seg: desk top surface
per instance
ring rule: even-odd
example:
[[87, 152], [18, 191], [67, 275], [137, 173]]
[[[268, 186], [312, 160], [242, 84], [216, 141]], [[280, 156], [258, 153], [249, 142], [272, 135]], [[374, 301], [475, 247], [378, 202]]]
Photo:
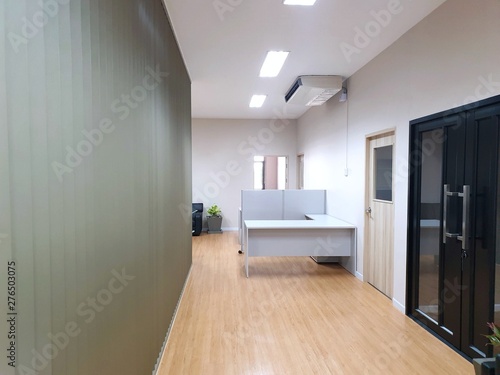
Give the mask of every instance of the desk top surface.
[[320, 214], [306, 214], [305, 216], [311, 220], [245, 220], [245, 226], [249, 229], [355, 229], [355, 226], [337, 218], [328, 215]]

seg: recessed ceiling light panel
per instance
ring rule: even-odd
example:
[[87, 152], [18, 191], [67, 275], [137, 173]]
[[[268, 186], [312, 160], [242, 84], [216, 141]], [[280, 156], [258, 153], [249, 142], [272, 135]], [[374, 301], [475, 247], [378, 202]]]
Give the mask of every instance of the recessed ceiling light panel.
[[253, 95], [250, 102], [249, 107], [254, 108], [261, 108], [264, 102], [267, 97], [267, 95]]
[[316, 0], [284, 0], [284, 4], [287, 5], [296, 5], [311, 6], [315, 4]]
[[262, 77], [276, 77], [279, 73], [285, 61], [288, 56], [289, 52], [285, 51], [269, 51], [263, 64], [261, 68], [259, 76]]

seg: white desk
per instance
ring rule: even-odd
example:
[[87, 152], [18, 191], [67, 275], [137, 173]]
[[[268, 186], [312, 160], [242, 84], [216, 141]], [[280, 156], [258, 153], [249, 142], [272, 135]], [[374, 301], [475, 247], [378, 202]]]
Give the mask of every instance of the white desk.
[[245, 239], [244, 244], [246, 276], [249, 277], [249, 257], [266, 256], [350, 256], [355, 252], [356, 229], [353, 225], [328, 215], [305, 215], [308, 220], [244, 220], [244, 233]]

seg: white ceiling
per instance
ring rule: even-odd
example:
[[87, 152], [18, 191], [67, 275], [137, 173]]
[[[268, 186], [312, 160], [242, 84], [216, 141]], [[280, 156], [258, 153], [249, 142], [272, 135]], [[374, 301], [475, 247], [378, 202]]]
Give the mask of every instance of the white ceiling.
[[[298, 118], [309, 108], [287, 105], [283, 97], [298, 75], [340, 75], [347, 79], [446, 0], [317, 0], [316, 5], [311, 7], [282, 5], [283, 0], [164, 0], [192, 82], [192, 113], [194, 118], [235, 118], [239, 119]], [[288, 50], [290, 54], [279, 76], [275, 78], [258, 78], [259, 71], [268, 50]], [[357, 47], [354, 40], [360, 30], [372, 32], [368, 45], [358, 49], [359, 53], [352, 53], [349, 60], [341, 49], [341, 45]], [[252, 94], [266, 94], [268, 97], [262, 109], [248, 108]], [[385, 15], [385, 19], [377, 20], [375, 14]]]

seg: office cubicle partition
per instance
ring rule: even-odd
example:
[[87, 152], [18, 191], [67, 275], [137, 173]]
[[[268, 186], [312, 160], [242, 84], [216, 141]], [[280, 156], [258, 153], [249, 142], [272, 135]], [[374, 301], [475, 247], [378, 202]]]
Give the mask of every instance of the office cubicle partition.
[[244, 220], [305, 220], [305, 214], [326, 214], [326, 190], [242, 190], [241, 195], [241, 203], [239, 217], [239, 233], [240, 243], [243, 243], [242, 230]]

